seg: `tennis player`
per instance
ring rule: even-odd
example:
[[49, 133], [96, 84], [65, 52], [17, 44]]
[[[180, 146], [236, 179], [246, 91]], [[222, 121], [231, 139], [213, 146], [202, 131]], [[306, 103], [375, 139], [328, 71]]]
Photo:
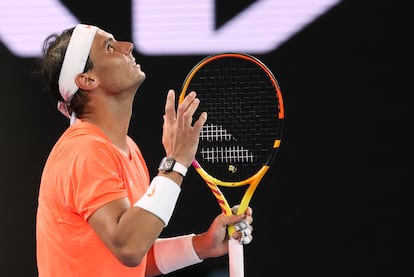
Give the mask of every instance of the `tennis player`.
[[248, 208], [245, 214], [236, 216], [220, 214], [214, 219], [207, 231], [200, 234], [190, 234], [168, 238], [159, 238], [162, 231], [168, 224], [175, 207], [187, 169], [193, 161], [198, 144], [200, 131], [208, 116], [204, 112], [193, 123], [193, 115], [200, 103], [195, 92], [190, 93], [179, 106], [175, 109], [175, 94], [172, 89], [167, 93], [163, 126], [162, 143], [165, 153], [156, 176], [150, 176], [146, 163], [137, 145], [128, 133], [135, 95], [146, 77], [133, 55], [133, 43], [117, 41], [113, 35], [95, 26], [80, 24], [58, 34], [53, 34], [45, 39], [39, 70], [46, 87], [57, 100], [57, 109], [68, 118], [68, 127], [53, 147], [44, 166], [39, 192], [36, 227], [38, 277], [74, 276], [79, 277], [108, 276], [127, 277], [154, 276], [167, 273], [202, 262], [204, 259], [222, 256], [228, 253], [227, 225], [235, 224], [237, 231], [232, 236], [244, 245], [252, 241], [252, 208]]

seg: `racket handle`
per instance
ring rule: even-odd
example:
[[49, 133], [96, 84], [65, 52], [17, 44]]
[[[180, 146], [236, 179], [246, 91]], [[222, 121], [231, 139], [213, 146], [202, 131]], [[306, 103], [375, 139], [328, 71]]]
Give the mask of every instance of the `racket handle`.
[[229, 260], [229, 277], [244, 277], [244, 259], [243, 244], [240, 244], [238, 240], [231, 238], [230, 238], [228, 242], [229, 244], [229, 254], [228, 252]]

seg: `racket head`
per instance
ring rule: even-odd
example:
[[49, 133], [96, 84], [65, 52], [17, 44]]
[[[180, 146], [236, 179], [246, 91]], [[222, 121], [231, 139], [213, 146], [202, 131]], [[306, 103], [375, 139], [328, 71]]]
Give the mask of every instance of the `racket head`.
[[186, 77], [183, 84], [179, 98], [179, 102], [183, 101], [185, 96], [192, 91], [196, 91], [201, 103], [194, 117], [198, 118], [201, 112], [206, 111], [209, 116], [200, 134], [200, 142], [193, 165], [204, 180], [210, 180], [218, 185], [231, 187], [249, 184], [259, 175], [263, 176], [274, 159], [281, 141], [284, 118], [284, 107], [281, 89], [274, 75], [266, 65], [254, 56], [243, 53], [222, 53], [206, 57], [193, 67]]

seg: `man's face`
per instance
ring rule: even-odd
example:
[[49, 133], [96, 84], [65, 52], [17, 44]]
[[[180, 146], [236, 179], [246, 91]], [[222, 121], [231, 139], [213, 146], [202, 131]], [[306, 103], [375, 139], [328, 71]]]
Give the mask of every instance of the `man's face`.
[[93, 63], [93, 67], [92, 72], [99, 81], [100, 87], [110, 93], [121, 93], [124, 91], [132, 91], [134, 94], [138, 88], [145, 79], [146, 75], [141, 69], [140, 65], [135, 63], [135, 59], [132, 54], [133, 44], [129, 42], [120, 41], [116, 41], [112, 35], [104, 31], [99, 29], [95, 36], [90, 53], [90, 57]]

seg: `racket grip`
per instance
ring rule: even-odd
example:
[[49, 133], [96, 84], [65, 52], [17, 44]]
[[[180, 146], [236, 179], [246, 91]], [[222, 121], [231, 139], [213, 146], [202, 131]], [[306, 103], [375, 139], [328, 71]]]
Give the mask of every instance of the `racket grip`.
[[240, 244], [239, 241], [230, 237], [229, 242], [228, 240], [229, 246], [229, 251], [228, 255], [229, 259], [229, 277], [244, 277], [244, 259], [243, 244]]

